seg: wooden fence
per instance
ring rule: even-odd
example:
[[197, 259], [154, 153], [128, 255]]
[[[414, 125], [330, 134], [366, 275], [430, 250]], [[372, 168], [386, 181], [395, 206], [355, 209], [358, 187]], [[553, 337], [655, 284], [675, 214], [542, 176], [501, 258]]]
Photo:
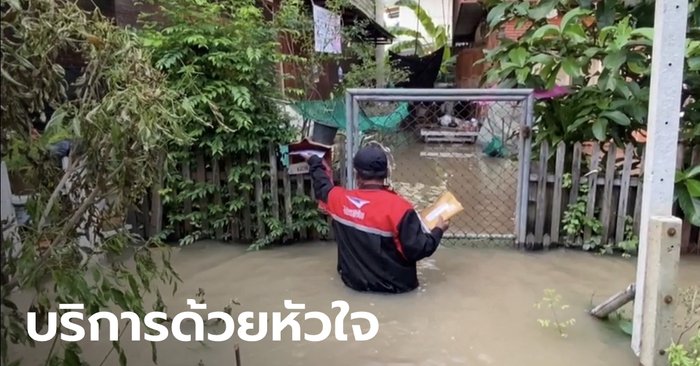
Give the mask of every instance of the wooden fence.
[[[561, 143], [552, 148], [546, 142], [541, 145], [538, 159], [532, 163], [529, 180], [528, 219], [526, 246], [548, 248], [552, 245], [565, 245], [582, 246], [592, 242], [602, 245], [618, 244], [631, 239], [628, 233], [638, 233], [640, 220], [643, 183], [641, 178], [644, 158], [643, 148], [630, 145], [620, 149], [611, 144], [605, 145], [576, 143], [572, 146]], [[682, 241], [684, 253], [700, 252], [700, 230], [684, 221]], [[574, 206], [585, 211], [584, 216], [576, 218], [596, 225], [583, 225], [583, 229], [572, 235], [567, 235], [564, 227], [567, 210], [571, 213]], [[700, 147], [695, 147], [691, 154], [691, 167], [700, 163]], [[676, 166], [683, 166], [684, 147], [680, 147]], [[676, 207], [673, 214], [682, 217], [681, 211]]]
[[[529, 180], [529, 197], [527, 224], [527, 246], [548, 248], [555, 245], [582, 246], [597, 238], [600, 245], [615, 244], [628, 240], [628, 233], [638, 233], [641, 208], [643, 149], [629, 145], [622, 149], [612, 146], [578, 143], [572, 146], [561, 143], [552, 149], [547, 143], [542, 143], [538, 158], [533, 159]], [[261, 209], [271, 212], [271, 217], [282, 220], [286, 225], [292, 225], [294, 220], [292, 214], [295, 197], [313, 197], [313, 188], [308, 174], [289, 175], [289, 168], [280, 165], [276, 146], [259, 155], [258, 162], [265, 164], [266, 174], [254, 182], [254, 189], [244, 198], [246, 203], [236, 216], [229, 217], [227, 224], [214, 230], [214, 235], [201, 238], [229, 241], [251, 242], [265, 235], [267, 230]], [[210, 182], [233, 194], [235, 188], [227, 180], [232, 162], [228, 160], [208, 160], [199, 155], [195, 165], [182, 167], [183, 177], [194, 182]], [[158, 191], [160, 187], [155, 187], [143, 203], [140, 213], [132, 215], [130, 222], [144, 238], [160, 233], [170, 213], [164, 211]], [[564, 230], [566, 212], [577, 203], [585, 207], [584, 220], [597, 223], [599, 227], [586, 226], [572, 238]], [[700, 253], [700, 229], [685, 223], [682, 238], [684, 253]], [[185, 203], [182, 209], [185, 214], [206, 210], [210, 202], [219, 204], [227, 200], [219, 192], [212, 196]], [[293, 239], [320, 239], [325, 237], [313, 229], [297, 232]], [[174, 240], [194, 231], [191, 224], [178, 225]], [[694, 147], [691, 164], [700, 164], [700, 147]], [[676, 208], [674, 215], [682, 216], [681, 212]], [[588, 188], [582, 194], [581, 187]]]
[[[175, 232], [170, 236], [169, 240], [178, 240], [201, 229], [205, 231], [211, 231], [212, 235], [199, 236], [199, 239], [209, 239], [249, 243], [265, 236], [269, 231], [262, 211], [289, 226], [293, 224], [293, 214], [296, 197], [314, 197], [314, 191], [309, 174], [290, 174], [289, 169], [281, 165], [276, 146], [270, 146], [268, 150], [258, 156], [257, 163], [263, 166], [263, 177], [255, 178], [253, 192], [244, 193], [244, 204], [235, 216], [227, 216], [225, 225], [215, 227], [207, 222], [202, 222], [202, 228], [194, 228], [190, 221], [174, 227]], [[233, 163], [230, 159], [207, 159], [202, 155], [198, 155], [194, 167], [187, 163], [181, 167], [183, 178], [189, 182], [213, 184], [216, 188], [212, 194], [193, 200], [187, 200], [181, 209], [184, 214], [207, 211], [210, 204], [222, 205], [227, 203], [228, 198], [242, 193], [227, 179]], [[139, 210], [130, 215], [129, 222], [137, 233], [147, 238], [156, 235], [167, 225], [169, 214], [179, 214], [174, 207], [169, 213], [162, 203], [159, 193], [160, 187], [155, 185], [143, 201]], [[324, 238], [325, 236], [312, 228], [298, 229], [293, 239], [303, 240]]]

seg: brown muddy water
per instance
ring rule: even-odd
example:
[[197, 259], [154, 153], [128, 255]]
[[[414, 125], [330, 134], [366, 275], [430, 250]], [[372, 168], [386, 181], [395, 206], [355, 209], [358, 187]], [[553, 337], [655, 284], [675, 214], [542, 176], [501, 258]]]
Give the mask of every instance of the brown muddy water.
[[[586, 310], [609, 295], [626, 287], [634, 275], [634, 260], [601, 256], [561, 250], [535, 254], [506, 249], [475, 249], [440, 247], [434, 256], [419, 263], [421, 287], [412, 293], [394, 296], [357, 293], [345, 288], [336, 273], [336, 246], [333, 242], [307, 243], [257, 252], [246, 252], [242, 246], [203, 242], [174, 251], [173, 264], [184, 281], [175, 297], [166, 299], [170, 316], [186, 309], [186, 300], [202, 288], [210, 311], [220, 310], [233, 299], [241, 303], [233, 311], [285, 311], [283, 305], [285, 299], [305, 304], [307, 310], [325, 311], [333, 319], [338, 310], [331, 310], [331, 301], [347, 300], [351, 311], [369, 311], [376, 315], [380, 324], [378, 335], [368, 342], [340, 342], [333, 338], [317, 343], [291, 341], [287, 332], [279, 343], [271, 341], [270, 335], [256, 343], [239, 342], [243, 366], [290, 365], [418, 365], [423, 366], [452, 365], [557, 366], [636, 365], [629, 338], [615, 327], [594, 319], [586, 314]], [[169, 340], [158, 344], [158, 365], [187, 366], [207, 365], [214, 366], [233, 365], [235, 338], [225, 343], [184, 343]], [[558, 315], [563, 319], [576, 318], [576, 324], [568, 330], [568, 337], [562, 339], [554, 329], [543, 329], [537, 322], [537, 318], [552, 318], [549, 314], [532, 306], [541, 299], [545, 288], [555, 289], [571, 307]], [[151, 365], [150, 343], [125, 341], [123, 345], [132, 365]], [[700, 258], [684, 258], [681, 267], [681, 286], [700, 285]], [[84, 354], [91, 365], [99, 365], [111, 346], [106, 342], [83, 343]], [[28, 365], [43, 364], [48, 344], [41, 344], [35, 351], [13, 349], [12, 357], [22, 356]], [[118, 365], [116, 354], [112, 354], [103, 365]], [[316, 333], [320, 330], [306, 325], [302, 332]]]

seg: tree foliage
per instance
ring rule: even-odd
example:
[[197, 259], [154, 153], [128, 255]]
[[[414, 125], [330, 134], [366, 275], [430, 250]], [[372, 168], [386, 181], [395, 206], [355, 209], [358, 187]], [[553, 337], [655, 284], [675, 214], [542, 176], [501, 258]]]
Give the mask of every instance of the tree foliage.
[[[261, 163], [261, 154], [267, 157], [268, 147], [288, 143], [294, 136], [292, 128], [282, 114], [277, 102], [280, 95], [277, 83], [277, 64], [282, 60], [276, 30], [253, 0], [229, 0], [214, 3], [190, 0], [165, 0], [154, 3], [161, 9], [157, 17], [145, 17], [144, 45], [153, 51], [156, 67], [167, 74], [169, 87], [186, 95], [183, 102], [195, 109], [197, 117], [189, 120], [183, 125], [194, 143], [189, 146], [171, 146], [168, 156], [170, 165], [164, 187], [166, 209], [170, 208], [169, 218], [172, 226], [188, 223], [194, 226], [194, 231], [181, 240], [181, 244], [187, 244], [203, 237], [212, 237], [215, 230], [229, 227], [232, 219], [250, 202], [255, 180], [264, 178], [270, 166]], [[257, 214], [262, 215], [268, 234], [258, 233], [257, 247], [280, 238], [285, 234], [310, 227], [322, 228], [324, 222], [316, 210], [310, 218], [299, 212], [294, 228], [271, 216], [272, 199], [279, 199], [266, 194], [264, 207], [257, 207]], [[196, 167], [201, 162], [207, 162], [220, 161], [219, 167], [230, 166], [226, 185], [193, 181], [182, 173], [182, 166]], [[193, 212], [187, 213], [181, 209], [188, 200], [194, 202]], [[218, 194], [222, 198], [221, 203], [216, 203], [212, 198]], [[204, 200], [209, 202], [206, 207], [197, 204]], [[155, 20], [164, 18], [165, 24]], [[295, 209], [305, 207], [300, 203]]]
[[394, 36], [402, 36], [413, 39], [408, 39], [394, 43], [389, 49], [398, 53], [408, 52], [421, 56], [425, 56], [445, 46], [441, 68], [441, 73], [444, 74], [448, 72], [448, 66], [456, 60], [452, 55], [450, 45], [451, 39], [446, 25], [436, 25], [433, 20], [427, 12], [420, 4], [414, 0], [400, 0], [396, 2], [396, 6], [403, 7], [413, 12], [421, 27], [425, 32], [421, 32], [417, 25], [416, 29], [400, 26], [391, 27], [389, 30]]
[[[544, 0], [537, 3], [523, 2], [493, 2], [486, 20], [492, 29], [498, 29], [507, 22], [514, 22], [517, 28], [525, 30], [518, 40], [503, 39], [498, 47], [486, 52], [483, 62], [491, 64], [485, 80], [486, 84], [498, 84], [503, 87], [523, 87], [545, 90], [552, 89], [563, 74], [570, 78], [570, 93], [563, 97], [541, 101], [535, 104], [535, 144], [545, 140], [554, 145], [562, 141], [569, 143], [595, 140], [601, 142], [613, 140], [617, 145], [637, 142], [633, 135], [646, 127], [648, 110], [654, 11], [653, 1], [640, 1], [629, 5], [620, 1], [593, 2], [585, 0]], [[700, 2], [695, 0], [690, 3], [684, 71], [680, 141], [687, 146], [694, 146], [700, 143], [700, 39]], [[687, 218], [695, 224], [700, 224], [700, 195], [695, 167], [682, 167], [677, 180], [676, 197]], [[554, 12], [561, 17], [559, 24], [550, 21], [550, 17]]]
[[[341, 21], [340, 37], [342, 44], [342, 53], [338, 54], [315, 52], [314, 23], [308, 1], [301, 0], [283, 0], [274, 13], [271, 26], [275, 28], [281, 37], [281, 46], [290, 51], [282, 55], [282, 59], [287, 67], [282, 78], [293, 81], [293, 86], [285, 90], [285, 97], [294, 100], [319, 99], [321, 95], [318, 89], [318, 80], [325, 75], [326, 66], [336, 67], [342, 64], [344, 71], [343, 77], [333, 90], [333, 95], [342, 95], [347, 88], [377, 87], [377, 67], [375, 55], [375, 44], [371, 41], [368, 30], [370, 25], [369, 19], [355, 19], [352, 25]], [[405, 80], [406, 72], [397, 68], [387, 58], [382, 66], [384, 77], [389, 85]], [[354, 5], [348, 0], [330, 0], [325, 2], [324, 7], [332, 13], [340, 16]]]
[[[191, 111], [181, 103], [179, 94], [165, 87], [163, 75], [153, 67], [149, 54], [140, 47], [137, 35], [131, 31], [119, 28], [98, 12], [84, 12], [75, 3], [47, 0], [2, 0], [2, 157], [9, 170], [32, 189], [27, 206], [31, 221], [19, 230], [21, 244], [17, 252], [11, 242], [3, 242], [2, 269], [2, 364], [9, 364], [11, 344], [34, 346], [27, 336], [24, 315], [33, 310], [40, 315], [38, 323], [44, 323], [47, 312], [55, 309], [57, 303], [77, 303], [85, 305], [87, 315], [114, 305], [141, 315], [145, 314], [144, 294], [154, 290], [158, 281], [177, 281], [177, 276], [170, 266], [167, 250], [156, 246], [159, 238], [144, 242], [123, 229], [126, 212], [139, 203], [145, 191], [162, 173], [162, 159], [169, 141], [186, 144], [189, 139], [179, 125]], [[57, 342], [46, 357], [46, 364], [54, 365], [79, 359], [80, 347]], [[58, 161], [47, 153], [47, 144], [64, 139], [73, 140], [69, 166], [63, 171]], [[64, 58], [67, 54], [80, 61], [78, 79], [67, 82]], [[17, 292], [33, 294], [30, 309], [20, 309], [12, 302]], [[32, 123], [47, 127], [39, 139], [32, 139]], [[127, 269], [124, 259], [128, 259], [137, 271]], [[100, 254], [97, 264], [90, 259]]]
[[[307, 1], [284, 0], [274, 9], [266, 9], [253, 0], [227, 0], [214, 3], [195, 0], [158, 0], [159, 15], [144, 17], [144, 45], [154, 53], [155, 66], [167, 74], [169, 87], [185, 94], [183, 103], [194, 108], [197, 116], [183, 125], [194, 143], [190, 146], [170, 147], [168, 157], [169, 167], [164, 186], [165, 202], [172, 230], [186, 223], [194, 227], [194, 231], [181, 240], [181, 244], [190, 243], [200, 238], [213, 237], [216, 230], [227, 233], [244, 208], [252, 206], [256, 179], [266, 181], [269, 170], [268, 148], [288, 143], [300, 136], [280, 108], [285, 99], [299, 100], [319, 98], [318, 81], [328, 66], [348, 61], [352, 63], [336, 93], [347, 87], [370, 86], [375, 84], [376, 68], [372, 43], [362, 42], [366, 37], [366, 24], [344, 25], [341, 31], [344, 46], [342, 55], [314, 52], [314, 24]], [[250, 248], [257, 249], [310, 228], [322, 233], [327, 232], [328, 226], [310, 197], [294, 197], [292, 204], [292, 223], [274, 216], [272, 210], [276, 197], [264, 192], [262, 207], [255, 205], [256, 216], [260, 216], [265, 225], [264, 232], [255, 233], [257, 239]], [[230, 166], [226, 184], [195, 182], [182, 173], [182, 166], [193, 168], [205, 161], [209, 171], [215, 168], [211, 161], [218, 161], [218, 168]], [[329, 10], [339, 15], [350, 3], [339, 0], [325, 3]], [[192, 202], [192, 213], [182, 212], [186, 202]], [[280, 86], [283, 79], [292, 80], [283, 91]], [[285, 73], [279, 73], [283, 62]], [[199, 205], [203, 201], [207, 202], [206, 207]]]

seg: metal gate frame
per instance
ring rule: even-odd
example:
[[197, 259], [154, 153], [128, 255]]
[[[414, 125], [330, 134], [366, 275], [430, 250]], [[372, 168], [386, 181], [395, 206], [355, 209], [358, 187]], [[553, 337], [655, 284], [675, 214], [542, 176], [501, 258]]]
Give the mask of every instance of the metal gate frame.
[[421, 102], [476, 101], [512, 101], [524, 103], [524, 111], [519, 136], [519, 149], [518, 153], [519, 167], [516, 196], [515, 225], [514, 231], [516, 238], [516, 246], [523, 246], [526, 241], [528, 198], [531, 152], [531, 132], [533, 124], [534, 90], [530, 89], [392, 89], [388, 88], [378, 89], [366, 88], [368, 89], [347, 89], [346, 94], [346, 127], [345, 178], [346, 188], [352, 189], [357, 188], [353, 173], [352, 160], [359, 148], [361, 140], [359, 126], [359, 101], [416, 101]]

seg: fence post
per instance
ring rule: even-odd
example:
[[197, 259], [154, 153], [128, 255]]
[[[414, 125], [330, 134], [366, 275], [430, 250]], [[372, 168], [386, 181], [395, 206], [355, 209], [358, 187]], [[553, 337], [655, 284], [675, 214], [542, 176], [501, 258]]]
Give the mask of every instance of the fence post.
[[160, 156], [157, 158], [159, 168], [157, 180], [151, 188], [151, 198], [150, 219], [150, 223], [148, 233], [149, 239], [161, 233], [162, 229], [162, 225], [163, 207], [160, 194], [160, 190], [163, 186], [165, 173], [164, 168], [164, 164], [165, 156]]
[[641, 337], [640, 361], [643, 366], [656, 366], [667, 365], [666, 349], [670, 346], [672, 340], [674, 326], [673, 319], [676, 297], [676, 282], [680, 257], [680, 244], [682, 222], [679, 218], [671, 216], [652, 216], [648, 225], [647, 247], [645, 267], [644, 297], [642, 317], [643, 323]]
[[[689, 2], [682, 0], [656, 0], [655, 5], [653, 41], [654, 46], [652, 52], [647, 133], [644, 187], [641, 215], [641, 232], [646, 235], [650, 217], [671, 215], [673, 203], [673, 193], [675, 170], [671, 162], [675, 160], [675, 147], [678, 141], [684, 61]], [[644, 346], [640, 343], [644, 325], [650, 323], [643, 318], [645, 299], [645, 278], [644, 265], [647, 261], [647, 252], [650, 248], [648, 237], [641, 235], [637, 260], [637, 292], [635, 296], [632, 339], [631, 346], [637, 355]]]

